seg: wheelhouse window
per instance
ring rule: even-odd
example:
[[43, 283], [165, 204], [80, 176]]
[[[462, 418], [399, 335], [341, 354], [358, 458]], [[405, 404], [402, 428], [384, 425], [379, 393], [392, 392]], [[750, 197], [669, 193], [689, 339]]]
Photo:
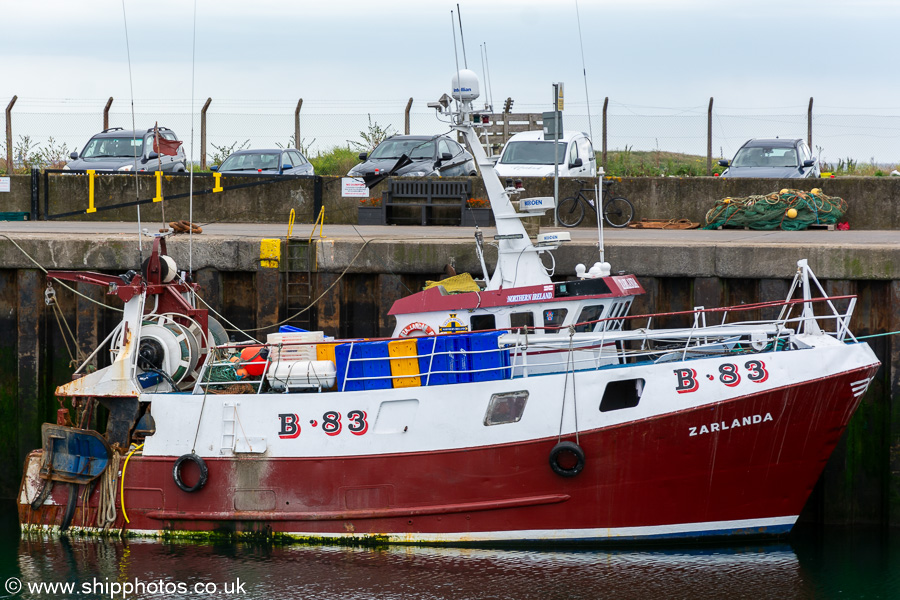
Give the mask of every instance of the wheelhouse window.
[[555, 333], [557, 330], [553, 328], [561, 327], [564, 322], [568, 312], [568, 310], [564, 308], [555, 308], [553, 309], [548, 309], [543, 311], [543, 325], [547, 333]]
[[491, 314], [484, 314], [480, 315], [472, 315], [470, 319], [470, 327], [471, 331], [477, 331], [492, 330], [496, 329], [495, 315]]
[[518, 422], [521, 418], [529, 395], [528, 391], [522, 391], [498, 394], [493, 394], [489, 403], [484, 420], [484, 425], [488, 426]]
[[534, 318], [533, 313], [529, 312], [510, 313], [510, 328], [513, 330], [525, 330], [526, 333], [534, 333]]
[[597, 330], [601, 324], [593, 322], [603, 318], [604, 304], [596, 304], [594, 305], [588, 305], [583, 307], [577, 319], [575, 328], [576, 332], [589, 332]]
[[602, 397], [599, 408], [600, 412], [606, 412], [636, 407], [638, 404], [643, 392], [645, 383], [645, 379], [627, 379], [629, 380], [613, 381], [608, 383]]

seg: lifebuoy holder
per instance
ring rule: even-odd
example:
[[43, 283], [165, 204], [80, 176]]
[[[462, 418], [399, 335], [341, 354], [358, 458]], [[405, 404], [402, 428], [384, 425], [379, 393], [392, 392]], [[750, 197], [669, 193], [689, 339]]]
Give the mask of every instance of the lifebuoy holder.
[[[208, 478], [208, 469], [206, 463], [201, 457], [194, 453], [191, 453], [180, 456], [175, 462], [173, 468], [173, 478], [177, 486], [184, 491], [190, 493], [200, 490], [205, 484]], [[200, 471], [200, 475], [198, 481], [192, 486], [187, 486], [181, 478], [181, 471], [182, 465], [187, 461], [195, 463]]]
[[399, 337], [403, 338], [408, 337], [415, 332], [423, 332], [424, 335], [429, 336], [435, 335], [435, 331], [431, 326], [423, 322], [412, 322], [403, 328], [399, 333]]
[[[572, 477], [578, 475], [583, 469], [585, 465], [585, 455], [583, 449], [576, 443], [569, 441], [562, 441], [555, 445], [551, 451], [549, 457], [549, 463], [553, 471], [559, 475], [565, 477]], [[573, 455], [576, 460], [575, 465], [567, 468], [560, 465], [560, 456]]]

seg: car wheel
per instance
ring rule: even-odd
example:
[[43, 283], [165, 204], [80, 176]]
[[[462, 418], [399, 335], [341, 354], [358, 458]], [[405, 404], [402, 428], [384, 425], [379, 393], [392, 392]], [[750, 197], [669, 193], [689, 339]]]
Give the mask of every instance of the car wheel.
[[472, 171], [468, 174], [470, 177], [474, 177], [477, 176], [477, 172], [473, 171]]

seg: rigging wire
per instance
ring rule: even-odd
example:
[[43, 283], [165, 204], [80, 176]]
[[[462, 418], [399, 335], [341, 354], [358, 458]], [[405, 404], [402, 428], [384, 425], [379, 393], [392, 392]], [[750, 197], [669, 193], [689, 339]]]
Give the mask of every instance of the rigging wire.
[[[580, 12], [578, 6], [578, 0], [575, 0], [575, 4], [582, 64], [587, 107], [589, 131], [591, 142], [591, 150], [595, 155], [595, 164], [596, 162], [596, 153], [593, 146], [594, 142], [588, 87], [586, 72], [586, 67], [580, 18]], [[605, 252], [604, 241], [603, 220], [600, 215], [603, 209], [602, 198], [602, 183], [603, 175], [599, 174], [595, 190], [596, 205], [595, 210], [597, 222], [598, 238], [598, 248], [601, 262], [605, 262]]]
[[[133, 84], [132, 71], [130, 59], [130, 44], [129, 40], [125, 4], [125, 0], [122, 0], [123, 19], [126, 39], [126, 51], [128, 64], [132, 125], [132, 144], [134, 159], [134, 165], [133, 167], [135, 179], [136, 200], [139, 200], [139, 180], [137, 171], [136, 146], [136, 131], [134, 104]], [[141, 216], [140, 204], [136, 204], [137, 211], [139, 254], [139, 265], [143, 264]]]
[[[61, 280], [55, 279], [54, 281], [79, 296], [93, 303], [108, 309], [119, 312], [123, 312], [123, 309], [112, 306], [96, 300], [78, 291]], [[44, 267], [27, 252], [14, 240], [6, 234], [0, 233], [0, 235], [12, 243], [16, 248], [42, 271], [46, 274], [48, 273], [47, 269]]]
[[[197, 0], [194, 0], [193, 30], [192, 49], [191, 102], [190, 162], [189, 201], [189, 222], [193, 223], [193, 197], [194, 175], [194, 133], [195, 87], [195, 65], [196, 43]], [[189, 230], [189, 266], [188, 273], [193, 273], [192, 266], [192, 255], [193, 225]]]

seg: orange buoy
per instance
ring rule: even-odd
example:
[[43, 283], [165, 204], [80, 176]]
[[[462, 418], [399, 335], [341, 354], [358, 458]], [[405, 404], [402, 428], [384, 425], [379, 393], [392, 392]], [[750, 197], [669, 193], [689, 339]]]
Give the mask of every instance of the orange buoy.
[[262, 375], [265, 369], [266, 362], [266, 358], [259, 355], [264, 346], [259, 345], [255, 345], [246, 347], [241, 350], [241, 356], [242, 368], [246, 371], [249, 376], [258, 377]]

